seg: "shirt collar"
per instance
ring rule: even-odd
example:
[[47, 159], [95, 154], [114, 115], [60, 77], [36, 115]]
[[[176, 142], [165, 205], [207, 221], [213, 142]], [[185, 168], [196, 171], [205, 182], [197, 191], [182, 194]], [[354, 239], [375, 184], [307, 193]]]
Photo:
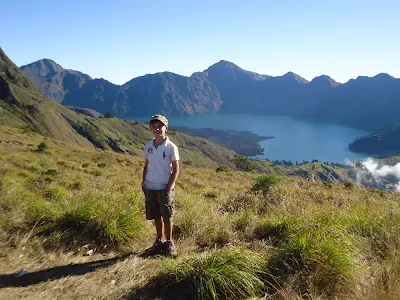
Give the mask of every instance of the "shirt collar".
[[[166, 138], [162, 144], [160, 145], [158, 145], [158, 147], [162, 146], [166, 146], [170, 143], [169, 138], [167, 135]], [[156, 146], [155, 143], [155, 139], [153, 139], [153, 145]]]

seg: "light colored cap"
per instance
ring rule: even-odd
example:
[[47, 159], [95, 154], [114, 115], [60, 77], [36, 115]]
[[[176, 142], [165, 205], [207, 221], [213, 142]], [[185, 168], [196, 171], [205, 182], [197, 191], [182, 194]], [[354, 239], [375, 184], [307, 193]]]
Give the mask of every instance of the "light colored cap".
[[149, 124], [153, 121], [157, 120], [161, 122], [166, 126], [168, 127], [168, 119], [165, 117], [159, 114], [157, 114], [152, 116], [150, 122], [149, 120]]

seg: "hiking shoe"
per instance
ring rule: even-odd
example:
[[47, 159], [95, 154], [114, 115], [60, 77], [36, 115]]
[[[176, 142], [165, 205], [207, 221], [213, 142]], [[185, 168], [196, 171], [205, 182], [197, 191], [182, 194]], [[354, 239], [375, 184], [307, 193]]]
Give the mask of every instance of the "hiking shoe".
[[146, 249], [144, 252], [145, 257], [146, 256], [150, 256], [162, 254], [163, 250], [163, 242], [161, 240], [157, 239], [151, 247]]
[[173, 241], [167, 241], [163, 243], [163, 253], [168, 257], [174, 258], [177, 257], [177, 252]]

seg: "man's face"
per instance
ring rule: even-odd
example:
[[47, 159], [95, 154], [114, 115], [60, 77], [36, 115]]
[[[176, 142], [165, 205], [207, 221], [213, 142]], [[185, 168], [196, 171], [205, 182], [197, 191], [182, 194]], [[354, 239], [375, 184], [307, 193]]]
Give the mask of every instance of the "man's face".
[[150, 125], [150, 128], [154, 136], [164, 136], [168, 128], [160, 121], [156, 120], [157, 121], [152, 121]]

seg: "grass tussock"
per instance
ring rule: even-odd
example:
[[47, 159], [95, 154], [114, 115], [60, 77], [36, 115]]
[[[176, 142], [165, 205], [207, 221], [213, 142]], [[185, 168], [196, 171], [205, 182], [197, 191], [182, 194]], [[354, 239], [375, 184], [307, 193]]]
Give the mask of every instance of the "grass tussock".
[[54, 202], [42, 201], [36, 201], [28, 209], [26, 222], [31, 225], [36, 224], [36, 229], [33, 231], [38, 235], [46, 238], [45, 243], [48, 246], [57, 248], [61, 246], [69, 247], [73, 245], [78, 245], [87, 243], [102, 244], [106, 244], [115, 247], [119, 245], [128, 243], [133, 241], [143, 234], [148, 227], [144, 219], [138, 206], [129, 199], [115, 199], [111, 195], [98, 197], [91, 195], [86, 197]]
[[264, 219], [254, 230], [254, 238], [261, 239], [273, 247], [272, 255], [268, 262], [268, 285], [274, 290], [290, 282], [290, 288], [301, 294], [309, 294], [322, 295], [330, 297], [339, 293], [350, 292], [351, 285], [359, 271], [357, 264], [357, 250], [355, 241], [353, 237], [344, 233], [340, 224], [334, 221], [334, 217], [321, 213], [307, 219], [292, 216], [273, 219]]
[[163, 266], [157, 278], [167, 295], [171, 295], [177, 291], [184, 291], [191, 299], [244, 299], [261, 295], [264, 289], [264, 285], [261, 279], [264, 274], [264, 267], [265, 261], [258, 254], [242, 249], [224, 248], [219, 250], [204, 252], [198, 255], [193, 255], [188, 257], [181, 262], [177, 262], [173, 260], [168, 260], [164, 261]]
[[286, 283], [291, 282], [291, 288], [297, 290], [300, 295], [309, 294], [322, 295], [325, 297], [331, 297], [340, 293], [345, 293], [350, 292], [351, 284], [358, 271], [356, 267], [356, 258], [354, 254], [354, 249], [351, 249], [346, 241], [342, 241], [336, 237], [330, 236], [320, 233], [309, 233], [289, 238], [287, 242], [279, 246], [274, 253], [268, 263], [269, 276], [268, 283], [273, 289]]
[[362, 205], [358, 210], [353, 212], [351, 215], [347, 216], [345, 221], [348, 227], [348, 230], [353, 234], [359, 236], [363, 241], [365, 246], [371, 254], [371, 259], [385, 259], [393, 249], [400, 249], [400, 240], [399, 236], [400, 226], [400, 210], [384, 212], [375, 210], [370, 211], [367, 206]]

